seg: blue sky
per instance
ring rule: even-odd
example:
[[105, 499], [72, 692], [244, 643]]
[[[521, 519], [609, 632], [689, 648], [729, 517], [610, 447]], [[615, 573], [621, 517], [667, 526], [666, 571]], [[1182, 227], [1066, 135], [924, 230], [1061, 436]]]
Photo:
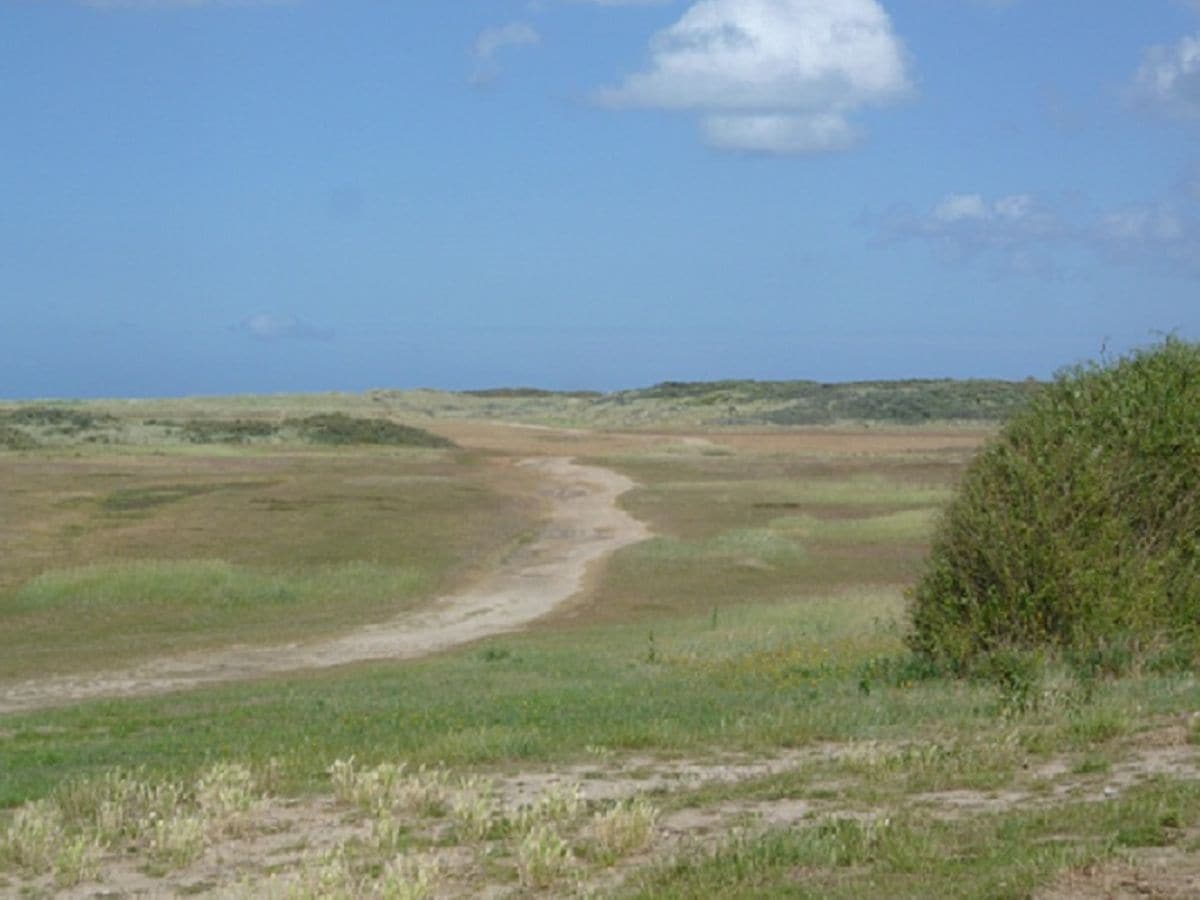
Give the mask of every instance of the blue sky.
[[389, 2], [353, 0], [0, 0], [0, 396], [99, 396], [515, 385], [611, 389], [673, 379], [758, 378], [1043, 377], [1067, 363], [1152, 342], [1161, 332], [1200, 337], [1200, 2], [1047, 0], [484, 0]]

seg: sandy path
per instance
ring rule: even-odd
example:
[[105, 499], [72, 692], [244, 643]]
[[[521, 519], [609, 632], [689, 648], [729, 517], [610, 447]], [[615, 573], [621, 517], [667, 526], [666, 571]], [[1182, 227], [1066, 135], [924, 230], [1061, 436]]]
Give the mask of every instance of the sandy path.
[[45, 678], [0, 686], [0, 714], [58, 705], [102, 697], [151, 695], [212, 683], [247, 679], [267, 674], [330, 667], [363, 660], [413, 658], [498, 633], [515, 630], [544, 615], [580, 590], [588, 565], [619, 548], [644, 539], [649, 533], [645, 525], [616, 506], [617, 497], [635, 485], [633, 481], [607, 469], [580, 465], [564, 458], [536, 458], [520, 463], [544, 475], [543, 490], [551, 502], [550, 518], [538, 538], [507, 559], [497, 571], [468, 589], [441, 598], [422, 611], [320, 642], [274, 646], [242, 646], [152, 660], [127, 670]]

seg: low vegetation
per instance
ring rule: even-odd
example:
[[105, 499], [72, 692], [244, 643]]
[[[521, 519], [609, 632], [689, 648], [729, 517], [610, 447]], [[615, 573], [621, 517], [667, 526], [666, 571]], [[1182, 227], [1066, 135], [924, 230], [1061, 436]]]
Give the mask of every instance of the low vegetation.
[[[822, 383], [807, 381], [762, 382], [740, 381], [687, 383], [669, 382], [654, 387], [615, 395], [627, 402], [636, 399], [659, 399], [692, 405], [724, 407], [729, 424], [825, 425], [849, 421], [910, 425], [936, 421], [999, 421], [1023, 407], [1041, 386], [1036, 381], [946, 380]], [[754, 407], [763, 403], [780, 404], [769, 411], [756, 411]]]
[[1192, 667], [1200, 652], [1200, 346], [1173, 340], [1107, 364], [1079, 366], [1065, 371], [1004, 429], [971, 466], [935, 537], [929, 565], [914, 592], [912, 647], [919, 653], [956, 672], [1000, 666], [1004, 679], [1016, 677], [1012, 652], [1039, 650], [1064, 653], [1078, 664], [1102, 671], [1122, 671], [1133, 665]]
[[81, 455], [42, 450], [8, 458], [0, 475], [0, 680], [126, 666], [144, 658], [241, 642], [276, 642], [317, 637], [412, 610], [512, 550], [535, 526], [541, 510], [526, 486], [530, 477], [516, 468], [485, 466], [464, 453], [420, 447], [353, 448], [335, 453], [292, 445], [206, 448], [163, 442], [149, 455], [140, 447], [98, 446]]
[[452, 441], [422, 429], [404, 425], [380, 418], [359, 418], [337, 413], [311, 416], [288, 423], [297, 429], [304, 438], [315, 443], [334, 445], [357, 444], [449, 448], [454, 446]]
[[29, 427], [53, 429], [65, 433], [80, 432], [117, 423], [117, 419], [109, 414], [75, 406], [61, 405], [52, 406], [32, 404], [20, 406], [9, 410], [0, 411], [0, 424]]
[[[0, 679], [106, 667], [88, 645], [137, 661], [118, 632], [171, 637], [166, 620], [187, 621], [186, 646], [271, 640], [311, 613], [327, 631], [361, 619], [375, 580], [414, 570], [423, 586], [471, 576], [521, 548], [538, 516], [534, 478], [504, 457], [543, 451], [613, 467], [639, 483], [619, 501], [655, 532], [594, 572], [582, 597], [530, 628], [406, 663], [375, 662], [151, 697], [116, 699], [0, 716], [0, 892], [109, 891], [128, 875], [138, 890], [254, 897], [611, 896], [1012, 897], [1085, 895], [1116, 876], [1166, 897], [1200, 866], [1199, 682], [1188, 665], [1084, 666], [1068, 653], [988, 652], [984, 678], [956, 679], [946, 658], [914, 646], [905, 591], [919, 576], [942, 510], [970, 495], [976, 449], [991, 432], [952, 428], [606, 434], [446, 425], [446, 433], [479, 452], [380, 444], [328, 445], [298, 440], [285, 424], [337, 411], [334, 397], [180, 401], [112, 410], [123, 444], [11, 454], [0, 482]], [[719, 387], [660, 386], [658, 396], [626, 400], [520, 391], [462, 395], [378, 392], [344, 402], [352, 418], [431, 421], [523, 408], [528, 422], [606, 415], [640, 425], [666, 409], [677, 423], [729, 418], [730, 382]], [[750, 386], [739, 412], [755, 416], [799, 400]], [[180, 437], [185, 421], [231, 425], [200, 444]], [[1059, 383], [1033, 395], [1032, 410], [1054, 397]], [[1188, 509], [1182, 488], [1172, 509]]]
[[349, 446], [357, 445], [453, 449], [453, 442], [430, 431], [377, 416], [356, 416], [337, 411], [303, 416], [276, 415], [262, 418], [199, 416], [182, 419], [157, 416], [116, 416], [85, 405], [78, 407], [27, 405], [0, 411], [0, 449], [29, 450], [42, 446], [58, 447], [96, 444], [138, 446], [178, 443], [204, 445], [290, 445]]

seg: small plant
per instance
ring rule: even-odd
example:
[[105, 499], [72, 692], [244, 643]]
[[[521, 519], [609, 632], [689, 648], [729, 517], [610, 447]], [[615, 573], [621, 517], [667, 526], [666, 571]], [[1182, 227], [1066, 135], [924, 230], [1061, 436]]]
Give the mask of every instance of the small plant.
[[652, 840], [659, 813], [644, 797], [620, 803], [605, 812], [595, 814], [590, 827], [590, 844], [593, 854], [605, 864], [611, 864], [621, 857], [644, 849]]
[[358, 802], [355, 795], [356, 776], [354, 756], [347, 759], [339, 759], [334, 761], [327, 771], [330, 777], [336, 799], [341, 802], [349, 804]]
[[248, 826], [249, 816], [256, 802], [254, 777], [249, 768], [243, 765], [222, 762], [212, 766], [198, 778], [195, 794], [200, 815], [209, 822], [210, 830], [217, 834], [237, 835], [243, 833]]
[[82, 835], [77, 835], [62, 844], [55, 856], [54, 863], [55, 883], [61, 887], [72, 887], [99, 875], [99, 865], [102, 848], [95, 839]]
[[387, 900], [426, 900], [434, 895], [442, 872], [436, 858], [419, 856], [400, 856], [387, 863], [374, 890], [376, 895]]
[[444, 815], [447, 811], [451, 794], [449, 773], [442, 767], [430, 768], [422, 765], [415, 774], [397, 780], [394, 789], [395, 802], [403, 809], [425, 817], [435, 817]]
[[493, 784], [489, 781], [472, 777], [462, 781], [450, 800], [450, 812], [457, 831], [468, 840], [477, 841], [485, 838], [493, 831], [499, 819]]
[[527, 834], [537, 826], [543, 824], [566, 825], [578, 818], [585, 806], [580, 786], [576, 781], [553, 786], [548, 789], [531, 805], [524, 806], [511, 817], [510, 826], [516, 833]]
[[388, 811], [382, 811], [372, 820], [371, 827], [370, 847], [377, 852], [387, 854], [395, 853], [404, 848], [407, 843], [408, 829]]
[[287, 884], [283, 896], [291, 900], [354, 900], [365, 893], [363, 879], [356, 875], [342, 845], [318, 857], [306, 857], [303, 861], [296, 879]]
[[838, 818], [828, 820], [804, 832], [807, 852], [816, 863], [833, 867], [843, 867], [861, 864], [872, 860], [878, 853], [881, 845], [889, 835], [892, 823], [888, 819], [861, 821], [855, 819]]
[[525, 887], [546, 888], [563, 878], [573, 867], [573, 857], [569, 846], [551, 825], [542, 824], [535, 827], [523, 838], [517, 849], [517, 865], [520, 882]]
[[429, 768], [423, 765], [415, 773], [407, 774], [407, 764], [384, 763], [369, 769], [358, 771], [351, 756], [348, 760], [336, 760], [328, 769], [335, 794], [339, 801], [352, 804], [372, 813], [397, 808], [425, 816], [439, 816], [446, 813], [451, 796], [450, 777], [444, 768]]
[[193, 862], [203, 854], [206, 844], [206, 822], [199, 816], [183, 814], [174, 814], [165, 818], [154, 818], [146, 829], [150, 837], [147, 851], [151, 861], [168, 868], [180, 868]]
[[16, 811], [6, 831], [0, 834], [0, 864], [17, 869], [31, 875], [47, 873], [53, 869], [58, 851], [64, 840], [62, 815], [55, 805], [45, 799], [28, 803]]

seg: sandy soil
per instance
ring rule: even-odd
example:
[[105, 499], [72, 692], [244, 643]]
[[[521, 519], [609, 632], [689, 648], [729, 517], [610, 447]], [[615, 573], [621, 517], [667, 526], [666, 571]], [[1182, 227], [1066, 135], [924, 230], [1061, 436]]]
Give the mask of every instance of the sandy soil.
[[298, 670], [331, 667], [364, 660], [414, 658], [498, 633], [516, 630], [551, 611], [582, 588], [588, 567], [611, 552], [649, 536], [645, 525], [616, 506], [616, 498], [634, 486], [634, 481], [607, 469], [576, 464], [565, 457], [527, 459], [519, 465], [533, 468], [544, 478], [542, 490], [548, 501], [550, 518], [540, 534], [473, 587], [441, 598], [422, 611], [380, 624], [366, 626], [323, 642], [264, 647], [243, 646], [153, 660], [127, 670], [38, 679], [0, 686], [0, 714], [71, 703], [101, 697], [150, 695], [208, 684]]

